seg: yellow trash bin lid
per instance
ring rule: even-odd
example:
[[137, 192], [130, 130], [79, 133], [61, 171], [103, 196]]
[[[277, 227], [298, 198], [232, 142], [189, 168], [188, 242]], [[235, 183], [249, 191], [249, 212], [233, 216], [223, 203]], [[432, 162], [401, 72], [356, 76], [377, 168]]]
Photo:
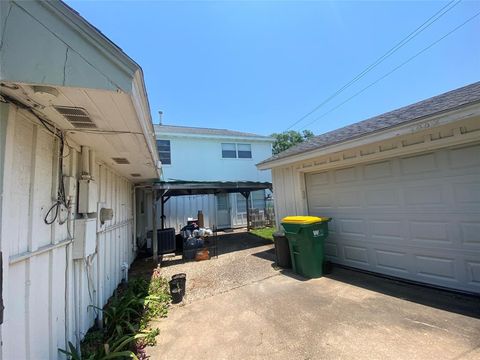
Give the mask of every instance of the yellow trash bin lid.
[[284, 217], [281, 221], [282, 223], [299, 224], [311, 224], [319, 222], [328, 221], [331, 219], [327, 217], [306, 216], [286, 216], [288, 217]]

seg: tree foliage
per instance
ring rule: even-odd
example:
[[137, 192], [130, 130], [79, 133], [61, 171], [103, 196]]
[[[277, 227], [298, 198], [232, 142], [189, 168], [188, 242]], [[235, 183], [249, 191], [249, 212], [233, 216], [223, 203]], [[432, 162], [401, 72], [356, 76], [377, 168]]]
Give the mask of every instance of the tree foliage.
[[303, 130], [301, 133], [297, 131], [292, 130], [279, 133], [274, 133], [270, 136], [275, 139], [273, 146], [273, 154], [275, 155], [293, 146], [303, 142], [310, 139], [314, 137], [313, 131], [307, 130]]

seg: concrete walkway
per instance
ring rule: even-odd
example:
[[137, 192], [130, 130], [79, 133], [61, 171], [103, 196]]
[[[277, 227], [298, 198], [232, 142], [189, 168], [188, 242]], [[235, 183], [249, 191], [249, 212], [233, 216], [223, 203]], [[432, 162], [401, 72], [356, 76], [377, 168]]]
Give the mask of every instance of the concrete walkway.
[[[228, 253], [241, 260], [248, 266], [248, 260], [265, 262], [264, 278], [249, 278], [242, 284], [231, 287], [223, 287], [221, 291], [207, 290], [208, 296], [197, 296], [182, 306], [173, 307], [168, 317], [159, 321], [157, 325], [160, 329], [157, 345], [147, 351], [153, 359], [370, 359], [480, 359], [480, 303], [478, 299], [401, 283], [343, 269], [337, 268], [327, 277], [306, 281], [287, 272], [283, 274], [272, 268], [268, 250], [271, 246], [261, 246]], [[223, 272], [240, 270], [242, 262], [228, 261], [221, 264]]]

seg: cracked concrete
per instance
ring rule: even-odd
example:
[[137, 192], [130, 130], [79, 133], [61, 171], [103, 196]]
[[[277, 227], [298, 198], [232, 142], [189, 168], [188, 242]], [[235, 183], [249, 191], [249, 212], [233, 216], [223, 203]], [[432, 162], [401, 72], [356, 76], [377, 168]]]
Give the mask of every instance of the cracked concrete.
[[[243, 283], [228, 287], [219, 279], [210, 278], [208, 286], [203, 287], [182, 306], [174, 306], [166, 319], [159, 320], [156, 324], [160, 329], [157, 346], [146, 350], [153, 359], [336, 359], [342, 358], [372, 359], [478, 359], [480, 355], [480, 299], [398, 282], [335, 267], [331, 275], [318, 279], [306, 280], [290, 273], [277, 271], [272, 266], [272, 258], [268, 256], [269, 245], [254, 247], [230, 252], [220, 256], [218, 260], [188, 263], [193, 267], [210, 265], [220, 267], [214, 272], [223, 276], [230, 271], [234, 274], [243, 273], [250, 264], [259, 261], [264, 265], [256, 264], [257, 269], [268, 270], [269, 276], [262, 272], [258, 278], [252, 277], [254, 273], [242, 278]], [[193, 285], [196, 276], [202, 276], [208, 272], [208, 267], [195, 274], [186, 272]], [[221, 262], [222, 257], [229, 259]]]

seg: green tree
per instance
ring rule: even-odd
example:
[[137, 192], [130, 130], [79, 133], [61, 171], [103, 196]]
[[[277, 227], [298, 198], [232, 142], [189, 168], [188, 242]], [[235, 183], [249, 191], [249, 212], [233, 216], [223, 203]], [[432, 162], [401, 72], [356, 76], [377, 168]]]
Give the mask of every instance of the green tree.
[[270, 136], [275, 139], [273, 146], [273, 154], [275, 155], [297, 144], [301, 143], [314, 137], [313, 131], [307, 130], [303, 130], [301, 133], [297, 131], [292, 130], [279, 133], [274, 133]]

